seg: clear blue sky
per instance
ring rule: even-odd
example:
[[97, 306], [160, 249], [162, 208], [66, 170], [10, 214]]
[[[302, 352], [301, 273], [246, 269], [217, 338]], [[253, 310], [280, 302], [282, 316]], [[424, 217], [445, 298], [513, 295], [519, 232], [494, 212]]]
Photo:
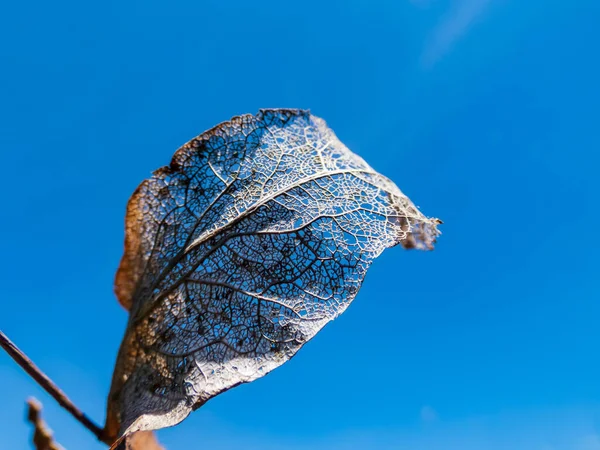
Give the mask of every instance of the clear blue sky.
[[[154, 169], [167, 163], [175, 149], [193, 136], [234, 115], [269, 107], [309, 108], [328, 122], [345, 144], [398, 184], [426, 213], [444, 219], [439, 245], [432, 254], [389, 249], [372, 267], [361, 292], [348, 311], [306, 346], [295, 359], [262, 379], [215, 398], [180, 425], [158, 433], [168, 448], [256, 449], [549, 450], [600, 450], [600, 333], [599, 242], [595, 232], [600, 220], [598, 170], [600, 166], [600, 3], [596, 1], [509, 0], [281, 1], [109, 1], [99, 2], [31, 0], [4, 4], [0, 13], [0, 157], [2, 183], [0, 280], [2, 284], [0, 325], [95, 421], [102, 422], [114, 359], [127, 317], [112, 294], [112, 281], [122, 250], [124, 207], [134, 188]], [[30, 429], [24, 421], [24, 399], [35, 394], [45, 405], [45, 415], [60, 442], [69, 449], [103, 449], [4, 355], [0, 355], [0, 448], [29, 449]]]

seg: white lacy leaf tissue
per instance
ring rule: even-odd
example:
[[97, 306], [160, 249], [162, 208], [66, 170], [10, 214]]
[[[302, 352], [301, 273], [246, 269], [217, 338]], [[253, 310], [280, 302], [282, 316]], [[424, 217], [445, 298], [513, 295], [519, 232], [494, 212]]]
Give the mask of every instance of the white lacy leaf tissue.
[[291, 358], [319, 329], [342, 313], [356, 296], [369, 265], [384, 249], [401, 243], [405, 248], [431, 249], [437, 235], [438, 220], [426, 218], [393, 182], [378, 173], [341, 143], [323, 120], [301, 110], [277, 109], [232, 118], [190, 141], [176, 152], [169, 166], [157, 170], [152, 177], [141, 184], [130, 199], [127, 210], [125, 251], [117, 274], [115, 288], [119, 300], [131, 313], [117, 361], [108, 403], [106, 435], [115, 438], [134, 431], [158, 429], [176, 424], [211, 398], [235, 386], [262, 377]]

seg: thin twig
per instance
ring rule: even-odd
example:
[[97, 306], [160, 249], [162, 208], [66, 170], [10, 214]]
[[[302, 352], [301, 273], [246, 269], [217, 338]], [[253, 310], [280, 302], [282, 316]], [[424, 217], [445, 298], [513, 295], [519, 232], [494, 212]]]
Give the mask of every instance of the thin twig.
[[73, 403], [60, 388], [31, 361], [1, 330], [0, 333], [0, 345], [12, 358], [18, 364], [47, 392], [65, 409], [77, 420], [97, 437], [98, 440], [103, 441], [103, 429], [96, 424], [76, 406]]
[[34, 426], [33, 443], [36, 450], [66, 450], [55, 441], [51, 430], [42, 418], [41, 413], [42, 407], [41, 403], [34, 398], [27, 399], [28, 409], [27, 418]]

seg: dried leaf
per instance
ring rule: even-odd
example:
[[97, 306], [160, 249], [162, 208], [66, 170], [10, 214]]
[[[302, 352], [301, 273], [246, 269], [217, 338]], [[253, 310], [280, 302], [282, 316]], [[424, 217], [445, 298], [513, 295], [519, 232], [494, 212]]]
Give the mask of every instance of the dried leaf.
[[385, 248], [401, 244], [408, 248], [431, 249], [438, 233], [436, 219], [427, 219], [394, 184], [345, 147], [322, 120], [303, 110], [262, 110], [256, 115], [239, 116], [206, 132], [184, 145], [175, 153], [170, 166], [159, 169], [135, 191], [127, 207], [125, 251], [116, 278], [115, 290], [122, 305], [130, 310], [130, 318], [116, 364], [108, 407], [106, 430], [108, 436], [175, 425], [212, 397], [237, 385], [258, 379], [288, 360], [327, 323], [343, 312], [358, 292], [369, 265]]

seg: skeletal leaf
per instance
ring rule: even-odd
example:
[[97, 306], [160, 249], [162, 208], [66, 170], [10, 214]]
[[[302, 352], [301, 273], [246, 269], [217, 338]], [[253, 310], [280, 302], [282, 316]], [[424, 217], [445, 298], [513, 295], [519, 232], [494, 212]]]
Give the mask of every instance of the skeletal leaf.
[[432, 249], [437, 233], [437, 219], [427, 219], [391, 181], [375, 171], [362, 159], [344, 146], [322, 120], [305, 111], [277, 109], [236, 117], [196, 137], [176, 152], [169, 166], [159, 169], [138, 187], [127, 205], [125, 251], [116, 278], [115, 290], [122, 305], [130, 310], [130, 317], [115, 368], [108, 404], [106, 434], [113, 437], [140, 430], [158, 429], [176, 424], [212, 397], [242, 383], [253, 381], [287, 361], [327, 323], [342, 313], [357, 294], [370, 263], [386, 248], [401, 244], [407, 248]]

